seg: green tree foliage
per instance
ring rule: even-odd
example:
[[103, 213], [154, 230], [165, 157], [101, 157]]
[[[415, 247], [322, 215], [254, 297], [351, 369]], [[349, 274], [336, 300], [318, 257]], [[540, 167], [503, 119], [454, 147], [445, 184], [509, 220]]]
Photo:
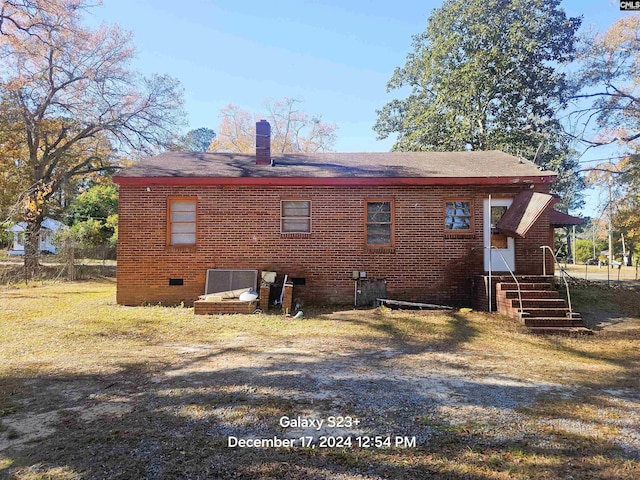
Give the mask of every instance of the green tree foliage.
[[388, 84], [388, 90], [409, 86], [412, 91], [406, 99], [392, 101], [380, 111], [375, 129], [382, 139], [395, 132], [398, 136], [395, 150], [481, 150], [514, 148], [537, 149], [540, 134], [557, 132], [559, 126], [554, 111], [566, 103], [567, 85], [565, 75], [557, 70], [556, 64], [573, 60], [575, 33], [582, 21], [578, 18], [568, 18], [559, 6], [560, 0], [449, 0], [431, 14], [425, 32], [413, 37], [414, 52], [409, 54], [405, 66], [397, 69]]
[[73, 240], [80, 246], [86, 248], [104, 246], [114, 247], [117, 243], [117, 235], [118, 215], [114, 214], [103, 220], [99, 220], [91, 218], [73, 225], [70, 230]]
[[602, 239], [597, 239], [595, 243], [595, 257], [594, 254], [594, 245], [592, 240], [586, 239], [576, 239], [576, 251], [575, 253], [577, 262], [582, 263], [586, 263], [588, 260], [595, 259], [597, 260], [601, 251], [607, 250], [607, 244], [606, 240]]
[[[387, 86], [389, 91], [408, 87], [411, 91], [406, 98], [393, 100], [381, 109], [374, 129], [382, 139], [394, 133], [398, 138], [393, 150], [408, 151], [450, 151], [498, 149], [533, 160], [540, 165], [561, 172], [560, 190], [564, 191], [579, 177], [574, 173], [578, 165], [569, 150], [568, 139], [564, 138], [556, 112], [566, 104], [569, 93], [566, 76], [558, 69], [558, 65], [573, 60], [575, 51], [575, 34], [581, 23], [581, 18], [569, 18], [560, 7], [560, 0], [449, 0], [433, 12], [423, 33], [413, 37], [413, 53], [409, 54], [405, 66], [396, 69]], [[581, 184], [571, 186], [577, 193], [573, 196], [578, 203]]]
[[546, 148], [539, 150], [542, 152], [536, 157], [536, 163], [542, 166], [546, 169], [557, 172], [557, 178], [551, 186], [551, 192], [560, 195], [560, 202], [553, 207], [558, 211], [569, 212], [569, 210], [580, 208], [584, 205], [584, 196], [583, 191], [586, 185], [584, 177], [580, 173], [580, 168], [579, 159], [575, 151], [571, 149], [567, 146], [566, 139], [559, 139], [556, 143]]
[[195, 129], [191, 130], [174, 142], [175, 143], [168, 148], [175, 151], [194, 152], [204, 152], [208, 151], [212, 141], [216, 138], [216, 133], [212, 129], [204, 127]]
[[210, 144], [216, 138], [216, 133], [210, 128], [203, 127], [187, 132], [184, 138], [185, 147], [188, 151], [199, 152], [204, 152], [208, 151]]
[[104, 223], [91, 218], [89, 219], [78, 223], [71, 227], [71, 231], [73, 235], [73, 239], [81, 246], [86, 247], [102, 245], [108, 242], [109, 239], [113, 233], [109, 234], [105, 232]]
[[68, 225], [72, 225], [91, 218], [105, 220], [109, 216], [117, 213], [118, 209], [118, 191], [116, 186], [112, 184], [99, 184], [93, 186], [79, 195], [73, 202], [69, 208], [68, 215]]
[[578, 239], [575, 243], [575, 257], [577, 262], [581, 263], [585, 262], [593, 257], [593, 245], [590, 240], [582, 239]]
[[117, 230], [118, 192], [116, 186], [111, 184], [93, 186], [78, 196], [70, 206], [67, 224], [71, 226], [74, 239], [83, 246], [97, 246], [107, 244], [115, 244], [117, 237]]

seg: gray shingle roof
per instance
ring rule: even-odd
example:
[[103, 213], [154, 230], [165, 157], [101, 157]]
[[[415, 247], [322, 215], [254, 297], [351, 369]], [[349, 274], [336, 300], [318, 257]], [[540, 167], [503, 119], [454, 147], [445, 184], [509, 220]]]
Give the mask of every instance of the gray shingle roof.
[[532, 162], [498, 151], [472, 151], [468, 152], [409, 152], [286, 154], [273, 156], [274, 166], [255, 164], [255, 155], [223, 153], [197, 153], [167, 152], [147, 159], [120, 171], [116, 176], [128, 178], [162, 177], [263, 178], [392, 178], [441, 177], [445, 178], [484, 177], [544, 177], [555, 176], [554, 172], [542, 171]]

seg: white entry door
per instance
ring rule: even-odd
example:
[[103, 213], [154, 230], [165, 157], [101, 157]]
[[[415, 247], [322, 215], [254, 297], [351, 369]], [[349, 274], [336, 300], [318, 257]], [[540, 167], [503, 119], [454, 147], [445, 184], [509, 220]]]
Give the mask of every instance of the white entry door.
[[511, 205], [512, 199], [484, 199], [484, 265], [485, 271], [502, 272], [515, 271], [515, 245], [514, 238], [506, 235], [496, 230], [495, 225], [500, 219]]

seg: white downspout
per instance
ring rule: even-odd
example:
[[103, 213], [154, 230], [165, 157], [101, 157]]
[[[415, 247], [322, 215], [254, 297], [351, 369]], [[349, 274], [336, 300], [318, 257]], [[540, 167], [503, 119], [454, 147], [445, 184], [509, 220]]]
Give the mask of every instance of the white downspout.
[[491, 221], [491, 205], [492, 197], [489, 193], [488, 209], [489, 225], [489, 247], [488, 245], [489, 253], [489, 287], [488, 285], [489, 293], [489, 301], [488, 310], [491, 314], [492, 310], [492, 259], [491, 238], [492, 230]]

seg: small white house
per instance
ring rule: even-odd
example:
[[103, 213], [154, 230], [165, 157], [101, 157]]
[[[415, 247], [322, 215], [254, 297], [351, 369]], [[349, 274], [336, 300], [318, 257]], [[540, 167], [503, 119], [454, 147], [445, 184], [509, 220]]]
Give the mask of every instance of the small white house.
[[[65, 227], [65, 225], [58, 221], [47, 217], [43, 221], [41, 229], [39, 242], [40, 246], [40, 252], [56, 254], [57, 248], [52, 242], [55, 235], [59, 230]], [[22, 221], [6, 230], [13, 233], [13, 247], [7, 251], [8, 255], [24, 255], [25, 249], [24, 245], [25, 241], [25, 235], [26, 223]]]

